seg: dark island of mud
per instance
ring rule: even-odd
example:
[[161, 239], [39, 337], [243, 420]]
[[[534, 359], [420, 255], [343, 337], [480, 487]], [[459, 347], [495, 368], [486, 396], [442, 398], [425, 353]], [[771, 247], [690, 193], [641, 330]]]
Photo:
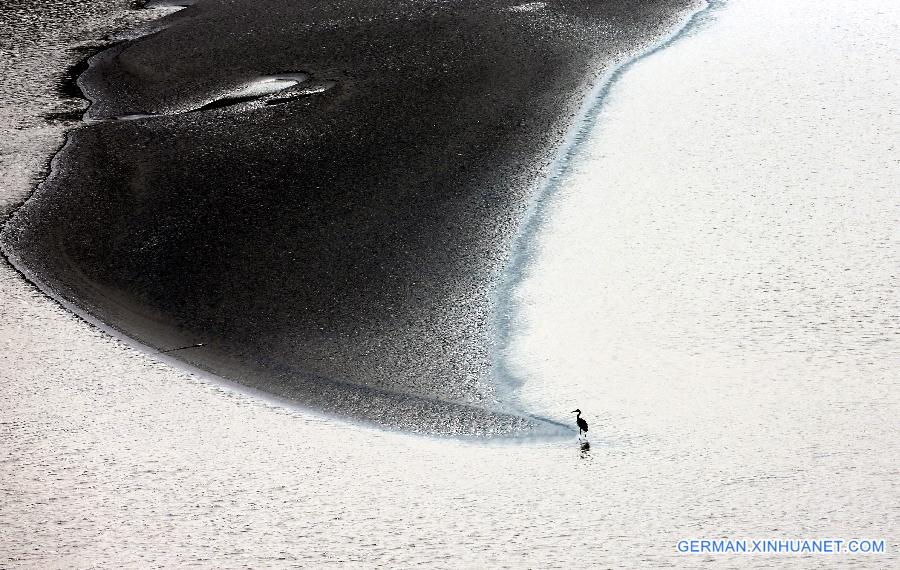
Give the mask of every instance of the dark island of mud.
[[520, 222], [593, 82], [619, 59], [669, 30], [692, 4], [685, 0], [550, 1], [521, 4], [497, 1], [259, 0], [251, 2], [204, 0], [164, 19], [151, 34], [113, 47], [95, 56], [77, 82], [92, 104], [87, 123], [71, 131], [46, 180], [6, 226], [2, 238], [8, 257], [53, 295], [129, 337], [160, 350], [197, 344], [202, 346], [169, 353], [188, 364], [319, 410], [388, 427], [443, 434], [551, 433], [560, 427], [513, 412], [491, 378], [492, 301]]

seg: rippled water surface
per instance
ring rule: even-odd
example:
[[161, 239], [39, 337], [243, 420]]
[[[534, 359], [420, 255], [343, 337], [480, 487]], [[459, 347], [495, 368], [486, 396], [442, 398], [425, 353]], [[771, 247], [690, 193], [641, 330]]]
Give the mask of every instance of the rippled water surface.
[[647, 467], [673, 493], [672, 479], [691, 472], [697, 508], [712, 508], [703, 527], [727, 536], [742, 534], [838, 535], [863, 531], [897, 539], [897, 439], [900, 413], [900, 205], [896, 182], [900, 176], [900, 117], [898, 113], [900, 10], [891, 2], [866, 2], [840, 7], [798, 2], [733, 2], [717, 7], [691, 36], [631, 67], [615, 85], [588, 138], [550, 192], [540, 212], [544, 223], [530, 247], [531, 260], [512, 298], [516, 312], [506, 362], [523, 382], [522, 397], [537, 409], [559, 409], [574, 401], [599, 417], [603, 436], [655, 457]]
[[[630, 67], [615, 85], [586, 141], [552, 192], [534, 241], [532, 264], [512, 295], [517, 309], [506, 362], [525, 382], [518, 395], [529, 407], [554, 416], [580, 406], [591, 423], [591, 449], [572, 444], [477, 445], [371, 430], [312, 416], [181, 373], [103, 335], [44, 298], [7, 266], [0, 271], [0, 567], [280, 566], [581, 567], [695, 566], [709, 560], [675, 553], [677, 539], [700, 537], [884, 537], [888, 553], [877, 557], [719, 557], [722, 566], [890, 567], [897, 564], [900, 370], [900, 203], [897, 199], [900, 9], [892, 2], [842, 4], [737, 0], [713, 10], [688, 37]], [[4, 208], [20, 199], [26, 166], [13, 175], [5, 162]], [[51, 146], [60, 133], [34, 126], [33, 147]]]

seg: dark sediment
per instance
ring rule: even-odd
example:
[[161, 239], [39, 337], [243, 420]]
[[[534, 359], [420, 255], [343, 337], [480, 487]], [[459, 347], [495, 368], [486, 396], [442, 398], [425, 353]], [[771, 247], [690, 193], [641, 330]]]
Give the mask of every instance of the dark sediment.
[[[253, 3], [206, 0], [165, 19], [165, 27], [139, 40], [119, 44], [93, 58], [77, 83], [92, 102], [91, 119], [150, 114], [148, 119], [94, 123], [73, 130], [49, 177], [3, 231], [3, 246], [13, 259], [59, 296], [127, 335], [157, 349], [202, 342], [205, 346], [173, 353], [186, 362], [225, 377], [338, 415], [432, 433], [505, 433], [558, 428], [502, 412], [490, 380], [490, 301], [521, 217], [590, 84], [613, 60], [668, 30], [691, 3], [683, 0], [587, 2], [549, 2], [537, 10], [515, 11], [511, 2], [257, 0]], [[325, 90], [280, 94], [197, 111], [256, 78], [297, 72], [309, 75], [304, 87], [327, 85]]]

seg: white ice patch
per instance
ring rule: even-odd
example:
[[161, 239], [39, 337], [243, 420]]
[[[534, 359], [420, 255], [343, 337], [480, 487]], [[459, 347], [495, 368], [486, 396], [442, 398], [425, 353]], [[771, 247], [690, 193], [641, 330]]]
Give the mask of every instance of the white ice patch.
[[225, 98], [230, 99], [241, 99], [259, 97], [279, 92], [294, 86], [308, 78], [305, 74], [295, 74], [289, 75], [269, 76], [260, 78], [228, 94]]
[[513, 6], [509, 8], [510, 11], [522, 13], [527, 12], [533, 12], [541, 10], [547, 7], [545, 2], [532, 2]]
[[163, 15], [168, 15], [182, 10], [194, 4], [194, 0], [151, 0], [146, 2], [143, 7], [148, 10], [152, 10], [163, 13]]

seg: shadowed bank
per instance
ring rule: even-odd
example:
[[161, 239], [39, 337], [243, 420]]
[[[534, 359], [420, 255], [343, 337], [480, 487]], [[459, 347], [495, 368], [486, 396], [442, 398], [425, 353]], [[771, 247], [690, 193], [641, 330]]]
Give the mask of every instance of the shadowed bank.
[[551, 2], [523, 7], [507, 2], [292, 2], [281, 0], [235, 3], [205, 0], [166, 18], [152, 34], [97, 54], [77, 83], [92, 102], [89, 124], [72, 130], [47, 179], [3, 231], [3, 247], [13, 261], [48, 292], [122, 334], [157, 349], [204, 344], [171, 354], [189, 365], [329, 413], [394, 428], [456, 435], [560, 433], [560, 426], [516, 413], [512, 403], [499, 401], [491, 380], [491, 303], [514, 235], [570, 124], [595, 80], [619, 59], [669, 30], [692, 4], [686, 1]]

